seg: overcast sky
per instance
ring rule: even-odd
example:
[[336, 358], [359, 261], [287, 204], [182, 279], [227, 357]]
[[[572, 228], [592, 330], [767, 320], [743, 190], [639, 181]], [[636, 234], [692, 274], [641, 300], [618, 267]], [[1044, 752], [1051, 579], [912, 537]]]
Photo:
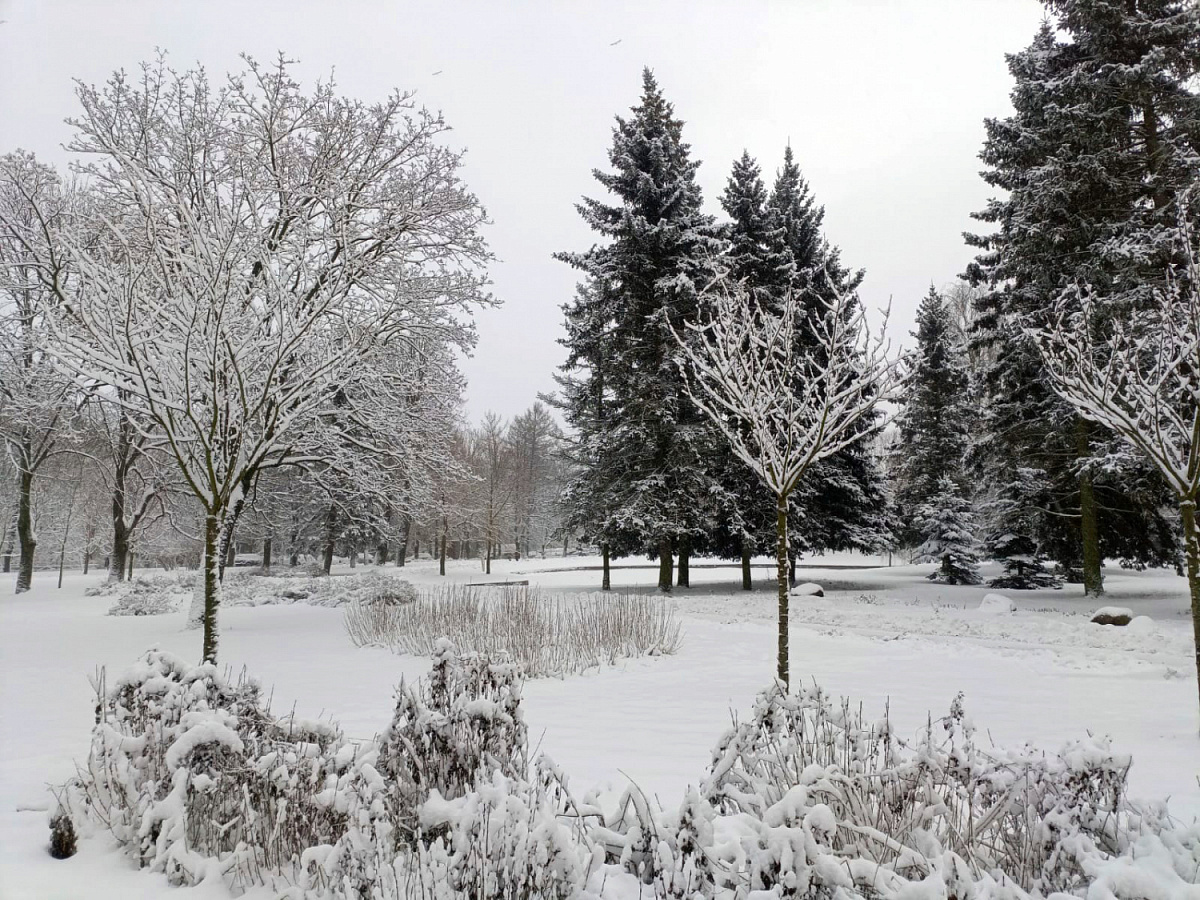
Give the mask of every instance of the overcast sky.
[[844, 0], [576, 2], [346, 2], [265, 2], [0, 0], [0, 153], [20, 146], [61, 165], [70, 131], [62, 120], [75, 112], [72, 78], [101, 83], [116, 67], [131, 69], [163, 47], [177, 69], [201, 63], [214, 75], [238, 68], [241, 51], [266, 60], [282, 50], [299, 61], [298, 73], [306, 82], [333, 71], [343, 94], [381, 100], [393, 87], [417, 91], [417, 102], [446, 114], [452, 144], [467, 149], [464, 178], [495, 220], [487, 235], [498, 260], [491, 272], [501, 307], [479, 315], [479, 348], [466, 365], [470, 419], [490, 409], [511, 417], [554, 386], [551, 375], [562, 358], [560, 305], [571, 296], [577, 273], [550, 257], [554, 251], [589, 247], [594, 239], [573, 208], [580, 195], [601, 196], [591, 169], [606, 166], [613, 118], [638, 102], [641, 67], [649, 64], [686, 127], [707, 204], [714, 214], [732, 161], [745, 147], [759, 160], [769, 184], [788, 141], [826, 214], [826, 231], [849, 265], [867, 269], [861, 296], [873, 308], [893, 299], [893, 335], [908, 342], [917, 303], [930, 284], [949, 285], [972, 256], [960, 237], [991, 192], [978, 176], [984, 117], [1008, 114], [1010, 85], [1003, 55], [1028, 44], [1044, 14], [1037, 0]]

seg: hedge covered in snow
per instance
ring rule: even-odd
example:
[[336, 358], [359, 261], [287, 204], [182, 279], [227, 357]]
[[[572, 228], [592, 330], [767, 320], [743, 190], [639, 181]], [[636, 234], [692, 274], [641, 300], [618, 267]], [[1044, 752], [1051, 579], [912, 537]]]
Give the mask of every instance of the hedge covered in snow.
[[887, 719], [871, 723], [846, 703], [835, 704], [816, 686], [788, 695], [776, 686], [761, 694], [749, 716], [720, 738], [707, 776], [672, 810], [662, 810], [633, 786], [614, 804], [576, 801], [562, 773], [544, 756], [530, 764], [518, 669], [506, 659], [459, 654], [443, 641], [427, 682], [400, 686], [392, 723], [379, 739], [362, 745], [347, 741], [335, 725], [273, 717], [253, 680], [231, 681], [211, 666], [191, 666], [168, 654], [152, 651], [111, 687], [101, 683], [91, 754], [62, 797], [77, 825], [107, 828], [138, 863], [182, 885], [219, 877], [235, 892], [263, 883], [293, 900], [393, 900], [397, 898], [750, 898], [787, 897], [838, 900], [1018, 900], [1059, 895], [1102, 900], [1192, 900], [1200, 895], [1200, 828], [1174, 826], [1161, 808], [1136, 809], [1124, 795], [1129, 761], [1098, 740], [1073, 742], [1056, 754], [982, 747], [958, 697], [946, 719], [932, 721], [913, 742], [897, 738]]

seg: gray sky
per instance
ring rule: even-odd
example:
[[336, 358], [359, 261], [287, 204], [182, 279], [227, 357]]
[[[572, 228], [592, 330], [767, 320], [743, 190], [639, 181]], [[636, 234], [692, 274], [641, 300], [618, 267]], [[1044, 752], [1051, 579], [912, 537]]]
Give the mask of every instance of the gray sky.
[[487, 235], [499, 260], [492, 269], [494, 292], [504, 305], [479, 316], [479, 346], [464, 368], [469, 382], [467, 415], [475, 421], [488, 408], [510, 417], [553, 386], [552, 373], [562, 358], [560, 305], [571, 296], [577, 273], [550, 258], [555, 250], [586, 249], [594, 240], [573, 208], [580, 195], [601, 196], [590, 170], [606, 166], [613, 117], [638, 102], [641, 66], [650, 65], [686, 126], [707, 204], [714, 214], [732, 161], [745, 147], [758, 158], [769, 184], [788, 140], [826, 215], [826, 231], [849, 265], [868, 270], [861, 294], [871, 308], [893, 299], [892, 334], [907, 342], [917, 304], [930, 284], [947, 285], [972, 257], [960, 237], [991, 192], [978, 176], [983, 117], [1008, 114], [1010, 81], [1002, 55], [1029, 43], [1044, 13], [1037, 0], [844, 0], [576, 2], [364, 2], [124, 0], [108, 3], [53, 0], [0, 0], [0, 153], [20, 146], [61, 165], [70, 131], [62, 120], [75, 112], [72, 77], [101, 83], [114, 68], [132, 69], [163, 47], [177, 69], [201, 63], [215, 76], [240, 66], [240, 51], [268, 60], [280, 50], [299, 60], [298, 74], [306, 81], [333, 71], [343, 94], [380, 100], [394, 87], [417, 91], [417, 101], [446, 115], [453, 145], [468, 148], [464, 177], [495, 220]]

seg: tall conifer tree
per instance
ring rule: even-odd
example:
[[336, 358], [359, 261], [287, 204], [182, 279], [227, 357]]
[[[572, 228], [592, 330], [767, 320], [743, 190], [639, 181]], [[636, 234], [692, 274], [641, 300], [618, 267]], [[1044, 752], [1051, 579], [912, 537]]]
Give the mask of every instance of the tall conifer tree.
[[590, 356], [573, 354], [563, 371], [566, 377], [603, 356], [602, 385], [580, 385], [565, 403], [579, 402], [580, 397], [602, 398], [603, 415], [595, 420], [591, 455], [583, 457], [584, 469], [570, 490], [591, 508], [587, 516], [611, 542], [657, 554], [660, 562], [659, 588], [670, 590], [674, 551], [685, 553], [712, 528], [720, 487], [704, 463], [717, 439], [711, 427], [687, 398], [669, 322], [697, 321], [701, 292], [713, 280], [724, 243], [714, 219], [703, 212], [695, 174], [698, 167], [682, 137], [682, 125], [648, 69], [643, 72], [643, 95], [627, 119], [618, 117], [609, 154], [613, 172], [594, 172], [596, 179], [616, 198], [612, 204], [586, 197], [578, 207], [583, 219], [607, 241], [581, 253], [559, 253], [558, 258], [581, 270], [589, 280], [587, 309], [579, 308], [578, 324], [590, 334], [602, 334], [603, 347]]
[[[1105, 555], [1159, 563], [1176, 556], [1175, 535], [1159, 513], [1163, 496], [1144, 469], [1109, 466], [1111, 437], [1075, 416], [1049, 389], [1042, 364], [1024, 333], [1062, 292], [1082, 283], [1117, 316], [1138, 305], [1159, 282], [1168, 257], [1171, 197], [1195, 175], [1200, 106], [1186, 84], [1200, 69], [1200, 11], [1182, 0], [1052, 0], [1046, 4], [1058, 21], [1044, 23], [1029, 48], [1007, 58], [1015, 81], [1012, 117], [986, 121], [985, 180], [1009, 194], [992, 202], [976, 217], [999, 228], [993, 235], [967, 237], [982, 250], [967, 277], [989, 288], [980, 302], [974, 336], [975, 346], [992, 348], [982, 382], [987, 399], [985, 438], [975, 452], [991, 482], [999, 484], [990, 527], [993, 534], [1031, 554], [1050, 553], [1069, 570], [1080, 564], [1087, 592], [1102, 592], [1100, 561]], [[1009, 554], [993, 541], [996, 553]]]

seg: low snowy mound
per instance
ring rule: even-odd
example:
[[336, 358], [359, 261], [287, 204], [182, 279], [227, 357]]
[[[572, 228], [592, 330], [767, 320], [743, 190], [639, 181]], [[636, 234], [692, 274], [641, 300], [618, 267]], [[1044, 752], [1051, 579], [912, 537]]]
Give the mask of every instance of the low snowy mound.
[[978, 608], [981, 613], [992, 615], [1007, 615], [1016, 612], [1016, 604], [1009, 598], [1003, 595], [996, 593], [989, 593], [983, 597]]
[[1149, 616], [1134, 616], [1127, 627], [1133, 633], [1149, 635], [1155, 635], [1158, 631], [1158, 627], [1154, 619]]
[[797, 597], [808, 596], [825, 597], [825, 592], [821, 585], [811, 582], [807, 582], [797, 585], [789, 590], [789, 594]]
[[506, 659], [460, 654], [442, 640], [428, 682], [400, 686], [393, 720], [381, 737], [361, 744], [348, 741], [334, 725], [273, 717], [255, 681], [230, 682], [212, 665], [194, 666], [155, 650], [109, 689], [100, 678], [90, 758], [59, 796], [58, 830], [109, 831], [136, 862], [184, 886], [217, 879], [239, 895], [259, 884], [294, 900], [515, 897], [593, 900], [631, 900], [636, 897], [742, 900], [757, 896], [853, 900], [1097, 898], [1104, 900], [1190, 900], [1200, 895], [1200, 825], [1181, 827], [1170, 820], [1163, 806], [1137, 808], [1125, 796], [1130, 760], [1099, 740], [1073, 741], [1054, 754], [1025, 747], [1003, 750], [981, 740], [958, 695], [945, 718], [933, 720], [910, 741], [896, 735], [888, 719], [867, 720], [856, 703], [833, 701], [816, 685], [791, 694], [777, 684], [760, 694], [752, 711], [719, 739], [708, 775], [671, 810], [630, 787], [612, 807], [573, 798], [562, 773], [544, 756], [531, 765], [521, 702], [521, 670]]
[[1093, 623], [1102, 625], [1125, 626], [1129, 625], [1134, 617], [1131, 608], [1108, 606], [1096, 610], [1090, 619]]

